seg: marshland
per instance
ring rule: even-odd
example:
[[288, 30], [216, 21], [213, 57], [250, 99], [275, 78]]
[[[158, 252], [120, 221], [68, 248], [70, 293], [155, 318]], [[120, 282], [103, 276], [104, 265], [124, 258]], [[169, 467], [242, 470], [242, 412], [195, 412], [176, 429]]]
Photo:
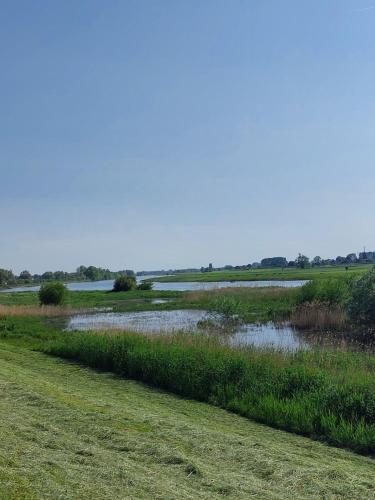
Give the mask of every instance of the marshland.
[[[373, 494], [371, 479], [372, 457], [375, 453], [375, 362], [372, 327], [367, 308], [358, 305], [358, 298], [371, 291], [375, 271], [310, 280], [298, 286], [229, 287], [184, 291], [152, 289], [151, 285], [142, 287], [134, 280], [122, 279], [127, 291], [97, 290], [68, 290], [61, 284], [44, 285], [44, 289], [63, 293], [63, 305], [41, 305], [42, 291], [4, 291], [0, 293], [0, 356], [19, 380], [11, 389], [19, 394], [18, 412], [32, 412], [33, 429], [21, 425], [21, 435], [30, 436], [29, 452], [41, 454], [50, 465], [42, 473], [40, 488], [46, 492], [49, 470], [58, 478], [67, 457], [72, 456], [76, 466], [69, 473], [69, 491], [77, 493], [78, 484], [91, 499], [95, 486], [113, 496], [124, 482], [140, 497], [168, 491], [172, 486], [166, 481], [173, 467], [176, 484], [183, 488], [182, 497], [196, 494], [197, 487], [207, 498], [225, 492], [239, 499], [266, 487], [266, 469], [284, 489], [288, 471], [297, 466], [292, 459], [280, 478], [275, 470], [281, 470], [278, 455], [270, 456], [267, 446], [277, 446], [285, 454], [297, 452], [300, 472], [309, 457], [297, 449], [307, 446], [316, 457], [316, 472], [305, 470], [306, 485], [297, 487], [302, 496], [329, 494], [346, 483], [346, 473], [328, 484], [321, 479], [322, 472], [357, 464], [358, 479], [351, 480], [350, 491], [365, 498]], [[3, 492], [15, 496], [20, 492], [28, 499], [28, 493], [39, 490], [33, 478], [36, 465], [25, 456], [13, 454]], [[203, 457], [205, 445], [214, 451], [219, 443], [210, 441], [208, 418], [215, 422], [212, 433], [221, 428], [225, 435], [221, 459], [213, 452], [212, 459], [227, 467], [230, 459], [233, 475], [240, 472], [230, 457], [234, 452], [240, 461], [248, 462], [248, 476], [241, 479], [242, 486], [229, 471], [224, 482], [215, 477], [212, 460]], [[92, 485], [81, 486], [84, 467], [90, 465], [94, 474], [104, 456], [107, 464], [119, 476], [113, 483], [104, 474], [101, 486], [93, 476]], [[54, 428], [66, 434], [64, 421], [66, 412], [73, 416], [73, 427], [64, 443], [51, 436]], [[131, 463], [145, 464], [160, 477], [158, 481], [144, 482], [141, 471], [131, 468]], [[177, 419], [180, 411], [184, 413], [184, 423], [171, 424], [167, 435], [162, 429], [164, 419]], [[187, 444], [196, 432], [205, 434], [201, 448]], [[136, 407], [120, 416], [121, 400], [136, 401]], [[87, 431], [77, 440], [71, 433], [79, 432], [80, 421], [86, 421]], [[255, 437], [262, 455], [255, 459], [250, 442]], [[218, 424], [223, 411], [229, 412], [225, 418], [233, 431]], [[163, 435], [173, 447], [167, 452], [158, 440]], [[18, 478], [18, 463], [28, 471], [21, 482]], [[10, 383], [9, 372], [1, 372], [4, 388]], [[119, 463], [132, 472], [121, 477]], [[156, 461], [144, 454], [146, 449], [154, 450]], [[259, 468], [261, 477], [254, 483], [251, 479]], [[98, 420], [95, 425], [88, 422], [91, 414]], [[11, 420], [4, 406], [2, 418]], [[16, 446], [9, 436], [5, 436], [9, 446]], [[109, 429], [113, 417], [120, 423]], [[235, 445], [232, 439], [243, 441], [244, 445]], [[151, 420], [146, 416], [150, 410], [155, 416]]]

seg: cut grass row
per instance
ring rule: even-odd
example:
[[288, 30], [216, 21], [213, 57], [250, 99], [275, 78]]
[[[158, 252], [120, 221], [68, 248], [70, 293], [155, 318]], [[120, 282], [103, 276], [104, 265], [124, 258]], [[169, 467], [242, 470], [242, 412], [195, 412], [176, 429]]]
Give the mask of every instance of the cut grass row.
[[47, 347], [46, 352], [54, 355], [84, 363], [91, 367], [120, 374], [184, 396], [211, 403], [255, 420], [275, 427], [326, 441], [337, 446], [346, 447], [365, 454], [375, 454], [375, 359], [371, 354], [334, 351], [301, 352], [284, 354], [270, 350], [244, 349], [234, 349], [221, 344], [216, 339], [196, 336], [148, 337], [135, 334], [77, 334], [59, 339]]
[[162, 499], [218, 499], [224, 496], [237, 499], [260, 498], [354, 498], [369, 499], [374, 497], [373, 460], [317, 443], [305, 438], [271, 429], [203, 403], [182, 399], [106, 373], [100, 373], [0, 341], [0, 498], [8, 500], [59, 498], [97, 500], [113, 498]]

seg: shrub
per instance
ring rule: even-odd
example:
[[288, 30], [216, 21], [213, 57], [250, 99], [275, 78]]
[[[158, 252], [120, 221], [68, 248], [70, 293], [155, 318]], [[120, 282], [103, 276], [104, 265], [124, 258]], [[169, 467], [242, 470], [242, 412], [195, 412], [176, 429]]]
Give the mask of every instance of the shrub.
[[137, 287], [138, 291], [139, 290], [147, 291], [152, 290], [153, 286], [153, 283], [150, 281], [144, 281], [146, 282], [141, 282]]
[[323, 279], [325, 280], [314, 281], [310, 281], [301, 287], [298, 293], [297, 299], [297, 303], [300, 304], [314, 302], [322, 302], [330, 305], [337, 304], [345, 305], [351, 296], [352, 280], [350, 279]]
[[134, 290], [136, 287], [136, 280], [134, 277], [128, 276], [120, 276], [115, 280], [113, 290], [114, 292], [127, 291]]
[[241, 303], [237, 298], [223, 295], [221, 296], [219, 295], [212, 300], [211, 305], [212, 310], [222, 315], [226, 320], [234, 316], [240, 316], [242, 312], [242, 307]]
[[352, 293], [348, 303], [348, 313], [351, 320], [355, 323], [369, 325], [375, 325], [375, 266], [371, 271], [367, 273], [355, 282], [352, 288]]
[[39, 292], [39, 300], [42, 305], [60, 305], [64, 303], [67, 293], [67, 288], [63, 283], [59, 282], [54, 282], [50, 283], [42, 284]]

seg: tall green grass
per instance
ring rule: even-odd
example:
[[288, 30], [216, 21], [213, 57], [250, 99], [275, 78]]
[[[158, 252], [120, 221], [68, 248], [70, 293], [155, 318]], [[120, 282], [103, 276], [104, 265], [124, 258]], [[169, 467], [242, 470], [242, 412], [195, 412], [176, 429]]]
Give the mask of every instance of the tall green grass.
[[331, 305], [336, 304], [345, 304], [350, 298], [354, 277], [348, 277], [340, 279], [314, 280], [308, 282], [299, 289], [296, 299], [297, 304], [300, 304], [310, 302], [319, 302]]
[[207, 337], [197, 336], [148, 337], [136, 334], [98, 334], [79, 333], [69, 335], [45, 348], [48, 353], [84, 363], [91, 367], [112, 372], [147, 383], [183, 396], [211, 403], [274, 427], [305, 435], [366, 454], [375, 454], [375, 358], [370, 355], [329, 351], [305, 352], [283, 354], [273, 350], [233, 349]]

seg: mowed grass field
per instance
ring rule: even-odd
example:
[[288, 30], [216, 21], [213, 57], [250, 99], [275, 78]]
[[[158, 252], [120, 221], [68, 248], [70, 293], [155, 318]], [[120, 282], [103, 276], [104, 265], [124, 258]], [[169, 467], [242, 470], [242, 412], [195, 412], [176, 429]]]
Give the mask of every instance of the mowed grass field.
[[202, 403], [183, 399], [110, 374], [96, 372], [1, 340], [0, 347], [0, 499], [115, 499], [129, 498], [133, 499], [252, 498], [375, 498], [374, 460], [254, 423], [246, 419]]
[[337, 278], [359, 274], [359, 275], [371, 270], [372, 264], [364, 265], [350, 265], [347, 270], [345, 265], [341, 266], [326, 266], [303, 269], [286, 268], [253, 269], [246, 271], [217, 271], [202, 273], [184, 273], [168, 276], [164, 276], [157, 278], [153, 278], [152, 281], [161, 282], [190, 282], [194, 281], [203, 282], [226, 281], [236, 281], [279, 280], [283, 281], [290, 280], [303, 280], [318, 279]]

